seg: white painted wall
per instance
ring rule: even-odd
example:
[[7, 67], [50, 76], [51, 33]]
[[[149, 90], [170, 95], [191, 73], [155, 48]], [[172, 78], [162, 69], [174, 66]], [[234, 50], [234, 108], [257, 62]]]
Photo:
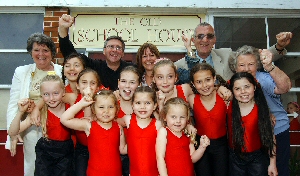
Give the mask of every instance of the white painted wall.
[[42, 0], [44, 1], [36, 0], [20, 0], [8, 1], [0, 0], [0, 6], [55, 6], [78, 7], [172, 7], [195, 8], [253, 8], [282, 9], [300, 9], [300, 0], [238, 0], [187, 0], [183, 1], [175, 0], [123, 0], [120, 1], [116, 0]]

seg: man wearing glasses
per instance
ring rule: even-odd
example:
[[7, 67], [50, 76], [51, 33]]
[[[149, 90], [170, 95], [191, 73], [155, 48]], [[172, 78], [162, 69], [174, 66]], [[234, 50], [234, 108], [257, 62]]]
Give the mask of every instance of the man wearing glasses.
[[[105, 61], [98, 59], [93, 59], [83, 55], [85, 61], [86, 67], [92, 68], [97, 72], [100, 77], [102, 84], [107, 88], [114, 91], [118, 88], [118, 80], [120, 76], [120, 71], [125, 67], [129, 65], [133, 65], [132, 63], [128, 63], [120, 59], [124, 56], [125, 44], [121, 37], [117, 36], [109, 36], [104, 43], [103, 53], [105, 56]], [[76, 51], [73, 45], [69, 39], [68, 31], [74, 22], [74, 18], [67, 14], [63, 14], [59, 21], [59, 39], [60, 49], [64, 57], [66, 57], [70, 54]]]
[[[225, 80], [229, 80], [233, 74], [229, 67], [228, 59], [232, 51], [232, 48], [213, 49], [213, 47], [216, 42], [216, 38], [214, 28], [208, 23], [205, 22], [198, 24], [194, 31], [194, 35], [189, 39], [185, 36], [182, 37], [184, 44], [187, 49], [187, 53], [185, 57], [175, 62], [179, 72], [179, 77], [180, 83], [190, 83], [189, 74], [189, 70], [197, 63], [202, 62], [210, 64], [215, 69], [216, 73], [223, 77]], [[289, 43], [292, 34], [289, 32], [282, 32], [277, 35], [277, 43], [268, 49], [276, 56], [273, 59], [274, 61], [278, 59], [283, 55], [286, 54], [286, 50], [284, 49]], [[194, 53], [191, 47], [191, 42], [193, 42], [197, 50]]]

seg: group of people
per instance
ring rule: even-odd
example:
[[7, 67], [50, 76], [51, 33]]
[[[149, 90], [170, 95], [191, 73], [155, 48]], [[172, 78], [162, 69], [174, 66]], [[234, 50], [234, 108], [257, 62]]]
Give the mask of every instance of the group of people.
[[[35, 63], [17, 68], [13, 77], [7, 116], [8, 132], [10, 137], [7, 142], [7, 148], [11, 149], [12, 156], [16, 154], [15, 145], [21, 137], [24, 142], [24, 175], [31, 175], [138, 175], [191, 175], [281, 175], [289, 175], [288, 161], [289, 157], [289, 120], [280, 100], [280, 94], [286, 93], [291, 87], [291, 82], [287, 75], [272, 63], [286, 53], [285, 49], [293, 35], [287, 31], [277, 35], [277, 43], [269, 49], [259, 50], [250, 46], [243, 46], [234, 52], [230, 49], [212, 49], [216, 41], [216, 37], [213, 27], [207, 23], [202, 23], [197, 26], [191, 39], [183, 36], [184, 45], [187, 49], [187, 55], [182, 59], [174, 63], [170, 59], [161, 58], [156, 46], [150, 43], [143, 44], [139, 49], [136, 56], [136, 65], [121, 60], [124, 55], [125, 43], [120, 36], [109, 36], [104, 44], [103, 52], [106, 60], [95, 60], [77, 52], [69, 39], [68, 31], [75, 19], [69, 15], [64, 14], [59, 20], [59, 39], [60, 49], [65, 59], [62, 67], [51, 62], [55, 55], [55, 45], [49, 36], [39, 33], [32, 34], [27, 41], [27, 50], [31, 55]], [[191, 47], [192, 41], [196, 48], [195, 53]]]

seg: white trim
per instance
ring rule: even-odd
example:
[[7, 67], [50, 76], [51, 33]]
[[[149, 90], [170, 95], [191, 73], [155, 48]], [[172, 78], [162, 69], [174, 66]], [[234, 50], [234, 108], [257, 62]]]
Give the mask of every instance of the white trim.
[[[11, 85], [8, 85], [0, 84], [0, 89], [10, 89], [11, 87]], [[0, 130], [1, 130], [1, 129], [0, 128]]]
[[25, 49], [0, 49], [0, 53], [9, 53], [14, 52], [23, 53], [27, 53], [27, 50]]
[[300, 87], [293, 87], [288, 91], [291, 92], [300, 92]]
[[45, 14], [45, 7], [18, 7], [4, 6], [0, 6], [0, 13], [41, 13]]

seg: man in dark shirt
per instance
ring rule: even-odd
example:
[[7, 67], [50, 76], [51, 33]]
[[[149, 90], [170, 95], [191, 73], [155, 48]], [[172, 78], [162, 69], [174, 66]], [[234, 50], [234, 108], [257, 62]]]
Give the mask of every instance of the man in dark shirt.
[[[114, 91], [118, 88], [118, 80], [120, 77], [120, 71], [125, 67], [129, 65], [133, 65], [132, 63], [128, 63], [120, 59], [124, 56], [125, 44], [121, 37], [115, 36], [109, 36], [104, 43], [103, 53], [105, 56], [105, 61], [93, 59], [83, 55], [84, 61], [85, 59], [86, 66], [91, 68], [95, 70], [99, 74], [102, 84], [107, 88]], [[64, 14], [59, 20], [59, 41], [60, 49], [64, 57], [65, 57], [72, 53], [76, 51], [73, 45], [69, 39], [68, 31], [70, 26], [74, 23], [74, 18], [69, 15]]]

